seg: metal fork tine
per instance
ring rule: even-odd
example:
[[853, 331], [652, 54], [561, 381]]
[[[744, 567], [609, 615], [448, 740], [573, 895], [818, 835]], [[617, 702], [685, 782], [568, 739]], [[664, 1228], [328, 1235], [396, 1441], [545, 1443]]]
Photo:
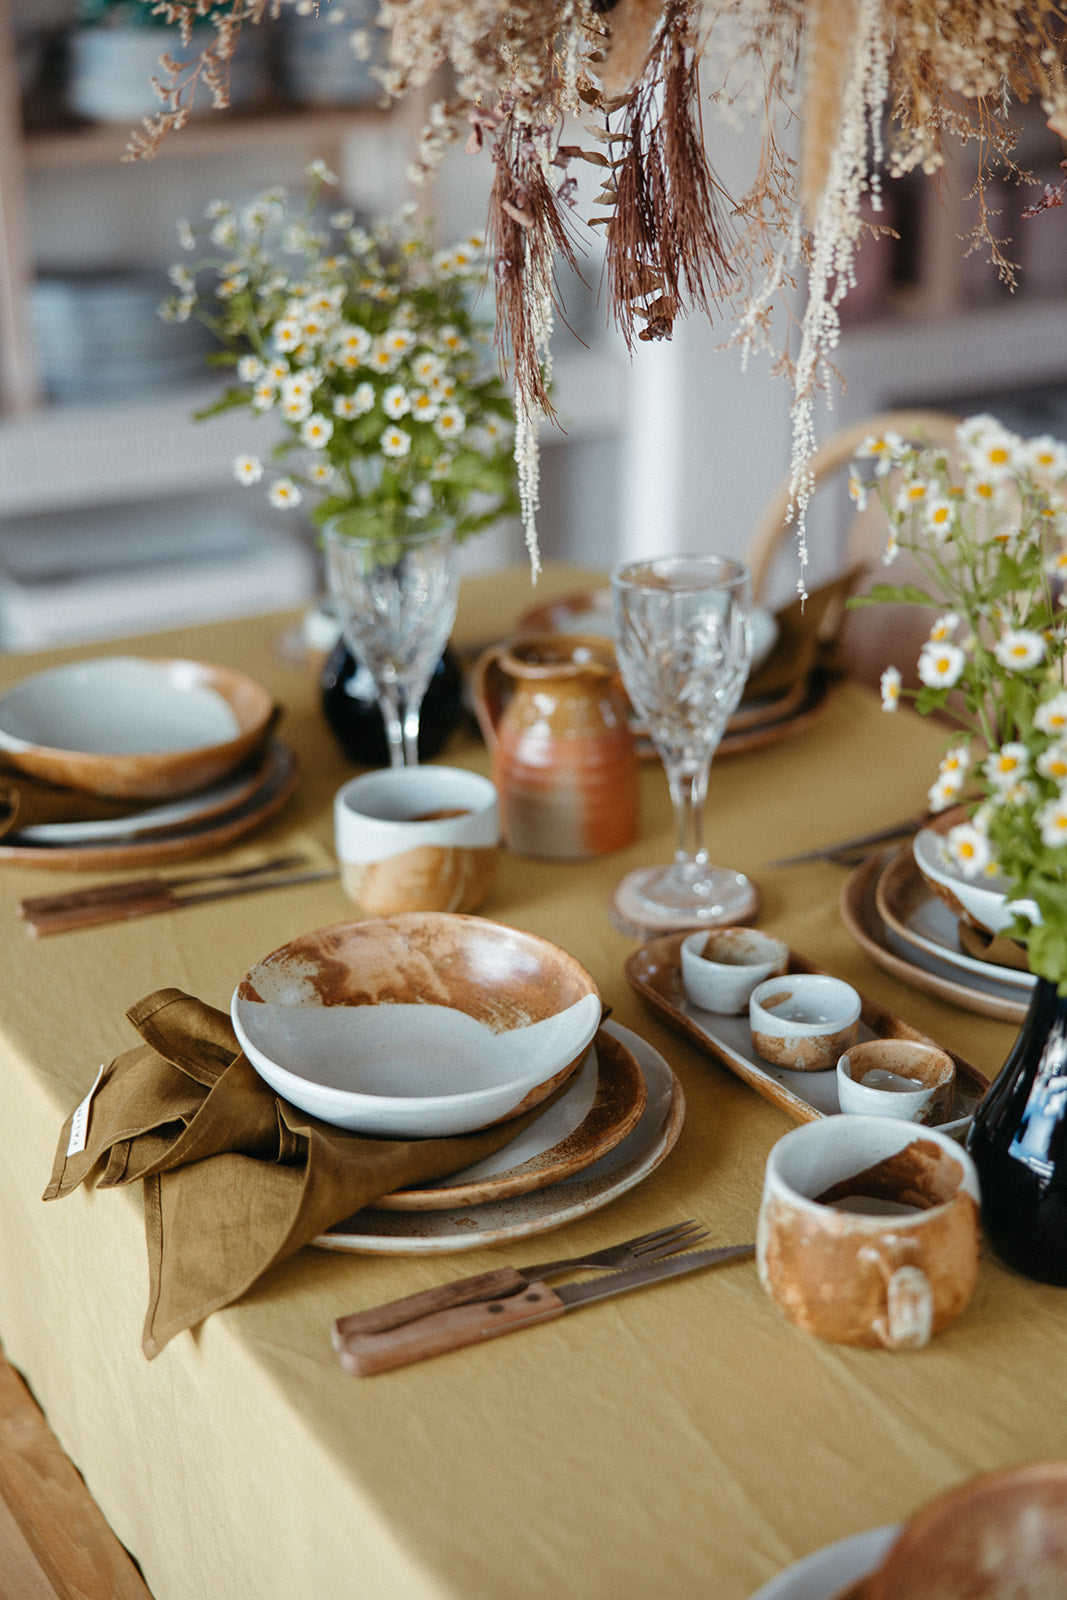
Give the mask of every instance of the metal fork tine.
[[636, 1251], [651, 1247], [660, 1242], [677, 1236], [700, 1226], [693, 1218], [683, 1222], [665, 1226], [624, 1242], [616, 1248], [625, 1248]]
[[669, 1238], [658, 1243], [644, 1247], [634, 1252], [644, 1261], [652, 1261], [674, 1253], [682, 1243], [689, 1245], [694, 1244], [708, 1236], [708, 1229], [695, 1226], [687, 1230], [675, 1232]]

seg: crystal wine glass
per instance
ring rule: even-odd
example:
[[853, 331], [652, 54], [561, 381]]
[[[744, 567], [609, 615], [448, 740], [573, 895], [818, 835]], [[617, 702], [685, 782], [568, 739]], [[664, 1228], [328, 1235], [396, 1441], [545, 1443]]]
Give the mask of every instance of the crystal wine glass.
[[357, 512], [332, 518], [322, 530], [330, 592], [337, 604], [348, 648], [374, 679], [383, 715], [391, 766], [417, 765], [420, 708], [430, 679], [450, 635], [456, 614], [459, 583], [457, 550], [451, 529], [409, 530], [374, 537], [358, 530], [365, 525]]
[[612, 573], [615, 645], [623, 681], [632, 703], [666, 770], [677, 830], [674, 862], [629, 873], [616, 890], [611, 910], [619, 924], [638, 937], [675, 928], [723, 925], [741, 920], [757, 907], [757, 892], [743, 873], [711, 865], [703, 841], [703, 815], [711, 761], [730, 717], [740, 699], [751, 659], [751, 579], [746, 567], [723, 556], [683, 555], [635, 562]]

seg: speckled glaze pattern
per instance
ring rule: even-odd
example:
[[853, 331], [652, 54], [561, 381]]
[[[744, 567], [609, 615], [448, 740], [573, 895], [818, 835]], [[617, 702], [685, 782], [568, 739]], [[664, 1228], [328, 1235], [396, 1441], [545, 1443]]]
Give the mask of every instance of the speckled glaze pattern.
[[499, 794], [503, 840], [517, 853], [550, 859], [580, 859], [616, 851], [633, 842], [638, 832], [637, 768], [627, 702], [620, 683], [611, 642], [597, 636], [549, 634], [534, 636], [486, 651], [476, 665], [473, 681], [475, 712], [492, 756], [492, 775]]

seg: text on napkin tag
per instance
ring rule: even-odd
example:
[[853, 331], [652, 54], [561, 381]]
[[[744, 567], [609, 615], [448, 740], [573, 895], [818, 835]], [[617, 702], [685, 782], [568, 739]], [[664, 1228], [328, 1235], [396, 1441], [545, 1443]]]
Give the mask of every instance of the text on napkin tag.
[[81, 1152], [86, 1147], [91, 1102], [106, 1069], [106, 1064], [102, 1062], [95, 1079], [90, 1089], [72, 1115], [70, 1136], [66, 1153], [68, 1157]]

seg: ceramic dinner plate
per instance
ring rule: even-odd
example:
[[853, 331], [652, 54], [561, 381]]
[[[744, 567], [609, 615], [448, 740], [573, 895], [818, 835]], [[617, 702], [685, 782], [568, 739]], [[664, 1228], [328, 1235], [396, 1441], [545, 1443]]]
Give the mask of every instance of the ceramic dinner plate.
[[[752, 1044], [748, 1016], [722, 1016], [693, 1005], [686, 996], [681, 974], [680, 949], [685, 934], [666, 936], [646, 944], [628, 958], [625, 971], [632, 986], [657, 1014], [751, 1087], [799, 1121], [808, 1121], [839, 1113], [836, 1071], [802, 1072], [773, 1066], [760, 1059]], [[956, 1064], [955, 1098], [950, 1120], [938, 1125], [943, 1133], [958, 1136], [964, 1131], [974, 1109], [988, 1087], [988, 1079], [956, 1053], [949, 1050]], [[919, 1040], [947, 1049], [863, 994], [859, 1040], [890, 1037]], [[791, 952], [789, 970], [799, 972], [821, 970]]]
[[1008, 988], [1016, 988], [1028, 996], [1037, 981], [1030, 972], [977, 959], [959, 948], [957, 919], [949, 908], [929, 887], [918, 868], [912, 853], [904, 849], [880, 872], [875, 888], [875, 906], [894, 944], [926, 954], [966, 974], [983, 979], [991, 977]]
[[544, 1232], [602, 1208], [650, 1176], [675, 1146], [684, 1120], [685, 1106], [681, 1086], [663, 1057], [635, 1033], [610, 1020], [601, 1029], [621, 1041], [635, 1057], [645, 1081], [648, 1099], [636, 1127], [609, 1153], [580, 1172], [540, 1190], [473, 1207], [413, 1214], [366, 1209], [312, 1241], [323, 1249], [376, 1254], [434, 1254], [455, 1253]]
[[842, 890], [840, 905], [841, 918], [851, 935], [877, 964], [906, 983], [974, 1012], [1018, 1024], [1024, 1020], [1028, 1009], [1028, 995], [1013, 981], [1018, 975], [1012, 971], [1012, 982], [1001, 981], [1000, 972], [1011, 970], [988, 967], [989, 975], [972, 973], [914, 945], [898, 944], [878, 913], [876, 898], [878, 880], [895, 853], [872, 857], [855, 869]]
[[148, 834], [189, 826], [233, 808], [262, 789], [268, 782], [276, 766], [278, 758], [276, 746], [269, 746], [250, 763], [228, 778], [195, 793], [162, 803], [146, 803], [143, 808], [124, 816], [32, 825], [6, 836], [11, 842], [39, 845], [81, 845], [106, 840], [130, 840]]
[[647, 1100], [646, 1080], [632, 1052], [616, 1037], [600, 1029], [584, 1062], [560, 1098], [530, 1124], [507, 1146], [467, 1169], [426, 1186], [398, 1191], [376, 1201], [375, 1210], [415, 1211], [442, 1210], [485, 1203], [543, 1188], [586, 1168], [619, 1144], [636, 1126]]
[[751, 1596], [749, 1600], [835, 1600], [845, 1587], [867, 1577], [879, 1566], [899, 1532], [899, 1526], [887, 1525], [850, 1536], [813, 1552], [770, 1580]]
[[243, 837], [277, 813], [293, 795], [299, 779], [299, 762], [293, 751], [281, 741], [271, 741], [261, 782], [251, 794], [219, 813], [134, 838], [106, 838], [74, 844], [23, 842], [14, 834], [0, 841], [0, 861], [34, 868], [76, 870], [118, 869], [181, 861], [225, 847]]

